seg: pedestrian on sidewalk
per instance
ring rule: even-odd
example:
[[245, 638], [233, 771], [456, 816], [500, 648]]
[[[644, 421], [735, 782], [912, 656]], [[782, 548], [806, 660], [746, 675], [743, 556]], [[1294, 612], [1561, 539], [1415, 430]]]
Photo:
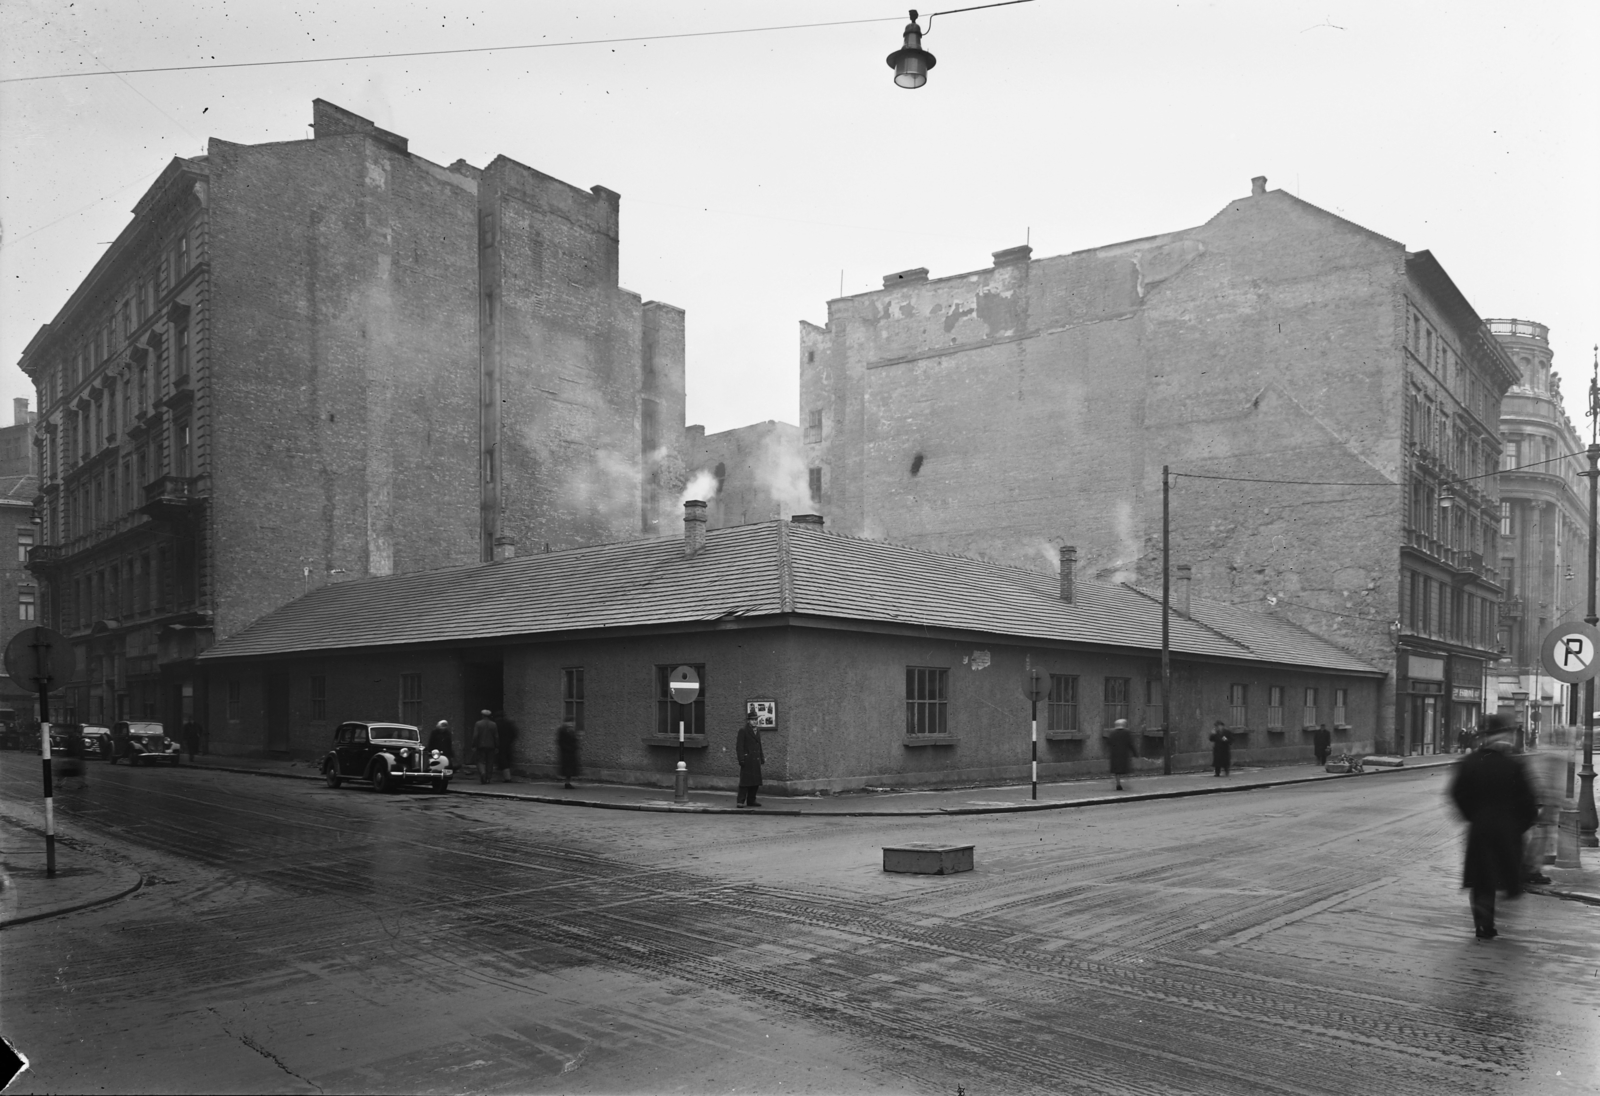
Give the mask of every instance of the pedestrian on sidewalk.
[[200, 725], [191, 717], [183, 722], [180, 732], [182, 747], [189, 755], [191, 765], [200, 749]]
[[81, 724], [74, 723], [65, 726], [65, 747], [62, 760], [57, 762], [55, 776], [61, 780], [77, 778], [82, 788], [87, 786], [85, 759], [84, 738]]
[[1313, 745], [1317, 765], [1322, 767], [1326, 764], [1331, 748], [1331, 734], [1326, 724], [1319, 724], [1313, 735]]
[[735, 808], [758, 807], [757, 793], [761, 780], [761, 767], [765, 759], [754, 714], [747, 714], [736, 738], [736, 757], [740, 767], [739, 784]]
[[505, 782], [513, 782], [512, 770], [515, 743], [519, 730], [515, 723], [508, 718], [503, 711], [497, 711], [494, 716], [497, 729], [497, 757]]
[[1458, 731], [1456, 744], [1457, 752], [1465, 754], [1470, 751], [1472, 744], [1472, 732], [1467, 726], [1463, 725]]
[[455, 769], [455, 755], [452, 730], [448, 720], [440, 720], [430, 734], [427, 744], [426, 749], [430, 751], [437, 750], [447, 759], [448, 768]]
[[1229, 775], [1231, 771], [1231, 738], [1223, 721], [1219, 719], [1215, 722], [1214, 729], [1209, 737], [1212, 744], [1212, 759], [1215, 776]]
[[572, 780], [579, 775], [579, 738], [574, 724], [570, 721], [563, 721], [558, 727], [556, 732], [558, 759], [558, 771], [564, 782], [564, 787], [568, 789], [573, 788]]
[[1131, 761], [1135, 754], [1135, 745], [1126, 719], [1116, 719], [1108, 736], [1108, 743], [1110, 759], [1110, 770], [1115, 780], [1115, 790], [1120, 791], [1124, 790], [1122, 781], [1131, 771]]
[[479, 782], [483, 784], [489, 784], [495, 763], [498, 744], [498, 727], [492, 719], [490, 710], [486, 709], [480, 711], [480, 718], [473, 726], [472, 741]]
[[1483, 729], [1483, 745], [1457, 764], [1449, 794], [1468, 827], [1462, 886], [1468, 889], [1477, 939], [1495, 938], [1495, 892], [1504, 892], [1509, 899], [1519, 896], [1524, 890], [1523, 836], [1538, 818], [1537, 796], [1522, 766], [1512, 756], [1517, 726], [1507, 717], [1498, 714], [1487, 716]]

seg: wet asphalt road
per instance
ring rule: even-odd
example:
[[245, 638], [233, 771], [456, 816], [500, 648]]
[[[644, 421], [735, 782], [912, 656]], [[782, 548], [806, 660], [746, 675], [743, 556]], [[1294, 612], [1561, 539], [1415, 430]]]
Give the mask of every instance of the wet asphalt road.
[[[11, 1091], [559, 1092], [1294, 1093], [1563, 1093], [1600, 1089], [1600, 908], [1531, 895], [1503, 910], [1501, 940], [1476, 942], [1458, 881], [1459, 829], [1443, 807], [1441, 770], [1169, 802], [1017, 815], [885, 820], [641, 814], [350, 789], [197, 770], [138, 770], [91, 765], [90, 785], [58, 799], [66, 831], [141, 868], [154, 885], [116, 905], [5, 931], [0, 1028], [38, 1063]], [[879, 846], [909, 840], [976, 842], [978, 871], [944, 879], [882, 874]], [[37, 758], [0, 756], [0, 809], [19, 817], [36, 791]]]

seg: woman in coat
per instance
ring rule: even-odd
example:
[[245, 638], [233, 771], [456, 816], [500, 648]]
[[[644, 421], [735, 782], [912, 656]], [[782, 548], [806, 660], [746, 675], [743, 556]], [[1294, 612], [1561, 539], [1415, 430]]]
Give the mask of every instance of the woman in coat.
[[1482, 746], [1458, 763], [1450, 790], [1451, 799], [1469, 826], [1461, 886], [1469, 890], [1476, 935], [1480, 939], [1495, 938], [1495, 892], [1504, 891], [1509, 898], [1523, 893], [1523, 836], [1538, 818], [1537, 797], [1523, 767], [1509, 755], [1516, 728], [1506, 716], [1492, 715], [1485, 720]]
[[736, 757], [740, 767], [737, 808], [760, 806], [756, 798], [758, 788], [761, 783], [761, 768], [764, 758], [760, 739], [753, 715], [748, 715], [738, 733], [736, 741]]
[[579, 743], [576, 730], [571, 722], [564, 722], [557, 728], [558, 771], [564, 782], [564, 788], [573, 788], [572, 780], [579, 774]]
[[1210, 738], [1212, 745], [1212, 759], [1215, 776], [1228, 775], [1231, 767], [1231, 738], [1227, 731], [1226, 726], [1221, 720], [1217, 720]]
[[448, 720], [440, 720], [430, 735], [425, 748], [430, 751], [437, 750], [446, 757], [450, 768], [454, 769], [454, 763], [455, 753], [453, 745], [453, 738], [450, 725]]

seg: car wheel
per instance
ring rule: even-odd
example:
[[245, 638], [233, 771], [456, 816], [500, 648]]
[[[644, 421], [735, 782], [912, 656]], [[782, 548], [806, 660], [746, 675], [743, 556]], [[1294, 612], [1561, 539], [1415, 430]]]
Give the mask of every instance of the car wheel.
[[373, 788], [376, 792], [387, 794], [396, 791], [398, 785], [387, 767], [380, 765], [374, 769], [372, 780]]
[[338, 773], [336, 767], [332, 762], [327, 762], [324, 767], [324, 775], [327, 786], [332, 789], [338, 789], [342, 783], [342, 779]]

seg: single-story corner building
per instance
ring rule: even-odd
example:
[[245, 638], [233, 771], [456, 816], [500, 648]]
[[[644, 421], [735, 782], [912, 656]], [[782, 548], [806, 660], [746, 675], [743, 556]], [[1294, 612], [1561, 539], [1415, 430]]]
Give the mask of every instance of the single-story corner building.
[[[554, 728], [565, 718], [578, 726], [586, 778], [670, 787], [682, 719], [692, 784], [730, 789], [737, 783], [734, 736], [747, 710], [762, 717], [767, 790], [776, 794], [1026, 780], [1030, 757], [1030, 675], [1039, 673], [1038, 733], [1041, 780], [1105, 770], [1107, 728], [1123, 717], [1140, 733], [1144, 756], [1160, 756], [1160, 597], [1127, 585], [1078, 578], [1073, 548], [1062, 548], [1059, 575], [830, 533], [814, 515], [706, 531], [704, 503], [688, 503], [683, 540], [643, 539], [328, 585], [273, 612], [204, 653], [212, 750], [239, 755], [315, 758], [328, 750], [333, 729], [344, 720], [397, 720], [424, 728], [450, 719], [459, 746], [480, 709], [503, 710], [521, 727], [515, 767], [534, 776], [555, 772]], [[1289, 621], [1189, 596], [1180, 581], [1171, 620], [1173, 747], [1177, 765], [1205, 765], [1211, 726], [1219, 718], [1235, 730], [1235, 761], [1309, 759], [1312, 727], [1325, 722], [1334, 733], [1334, 751], [1370, 749], [1383, 672]], [[684, 708], [669, 699], [668, 675], [686, 664], [700, 676], [700, 697]]]

